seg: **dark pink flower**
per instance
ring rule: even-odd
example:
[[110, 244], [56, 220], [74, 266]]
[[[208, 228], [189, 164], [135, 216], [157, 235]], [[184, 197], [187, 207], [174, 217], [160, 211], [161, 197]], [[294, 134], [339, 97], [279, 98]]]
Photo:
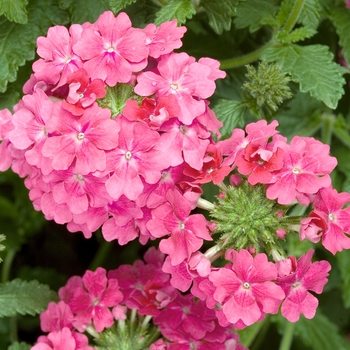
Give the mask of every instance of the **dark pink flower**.
[[318, 294], [322, 292], [324, 286], [328, 281], [327, 276], [332, 266], [326, 261], [321, 261], [312, 263], [311, 260], [314, 250], [311, 250], [296, 261], [296, 257], [291, 257], [286, 259], [288, 263], [286, 267], [286, 261], [282, 261], [277, 264], [279, 271], [279, 276], [276, 281], [276, 284], [282, 288], [286, 296], [281, 309], [282, 315], [291, 322], [298, 322], [301, 313], [309, 320], [315, 316], [318, 300], [308, 291], [312, 291]]
[[233, 250], [226, 251], [226, 259], [233, 262], [217, 271], [210, 272], [209, 279], [213, 284], [215, 288], [214, 299], [222, 305], [221, 312], [228, 322], [239, 328], [251, 325], [263, 318], [265, 313], [269, 313], [273, 314], [277, 313], [280, 305], [285, 295], [282, 289], [273, 282], [277, 276], [277, 270], [274, 264], [268, 261], [266, 254], [258, 254], [254, 257], [246, 250], [243, 249], [238, 252]]

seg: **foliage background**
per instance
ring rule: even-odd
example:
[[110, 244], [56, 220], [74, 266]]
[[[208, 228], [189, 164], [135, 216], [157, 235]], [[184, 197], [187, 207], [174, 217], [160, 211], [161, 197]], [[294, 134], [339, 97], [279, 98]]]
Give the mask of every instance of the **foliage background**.
[[[30, 76], [32, 63], [36, 58], [36, 37], [46, 34], [48, 27], [58, 24], [68, 26], [72, 23], [94, 22], [103, 11], [111, 10], [116, 14], [123, 9], [128, 13], [135, 27], [142, 27], [151, 22], [158, 24], [174, 18], [187, 27], [181, 50], [197, 58], [210, 57], [220, 60], [227, 73], [227, 78], [220, 82], [210, 104], [224, 124], [222, 129], [223, 137], [228, 137], [234, 127], [242, 127], [258, 118], [278, 119], [280, 133], [290, 138], [295, 135], [312, 136], [331, 145], [331, 154], [338, 158], [339, 165], [333, 176], [334, 187], [339, 191], [350, 191], [350, 149], [349, 70], [346, 62], [350, 62], [350, 13], [343, 0], [163, 0], [0, 0], [0, 109], [13, 107], [22, 96], [22, 86]], [[0, 306], [0, 349], [21, 350], [29, 349], [40, 333], [38, 314], [44, 309], [49, 300], [55, 300], [55, 292], [71, 275], [82, 275], [86, 269], [93, 269], [99, 266], [112, 269], [123, 263], [132, 263], [148, 249], [136, 242], [124, 246], [104, 242], [99, 231], [88, 241], [79, 233], [71, 234], [62, 226], [46, 221], [41, 213], [34, 211], [21, 178], [9, 171], [0, 174], [0, 233], [6, 235], [5, 250], [0, 255], [4, 261], [1, 266]], [[285, 342], [291, 344], [290, 349], [313, 349], [317, 350], [349, 349], [350, 319], [350, 251], [344, 251], [333, 256], [317, 245], [316, 250], [317, 259], [328, 259], [332, 265], [330, 278], [323, 294], [319, 296], [320, 304], [316, 317], [312, 320], [303, 319], [292, 325], [277, 315], [241, 332], [242, 342], [251, 349], [278, 349]], [[252, 89], [241, 89], [247, 79], [247, 63], [257, 66], [260, 59], [277, 63], [290, 80], [289, 86], [293, 96], [286, 99], [276, 111], [271, 106], [271, 99], [266, 98], [260, 105]], [[274, 96], [278, 95], [278, 82], [267, 74], [257, 87], [261, 91], [274, 89]], [[299, 255], [306, 251], [308, 243], [299, 244], [298, 239], [289, 239], [288, 244], [290, 254]], [[206, 199], [213, 199], [214, 188], [205, 185]]]

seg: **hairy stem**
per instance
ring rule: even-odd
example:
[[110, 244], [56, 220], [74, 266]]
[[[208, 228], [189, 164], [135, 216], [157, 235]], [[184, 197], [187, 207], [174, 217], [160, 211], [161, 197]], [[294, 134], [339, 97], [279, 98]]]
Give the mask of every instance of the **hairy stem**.
[[296, 23], [304, 6], [305, 0], [295, 0], [295, 2], [292, 10], [287, 20], [282, 29], [289, 33], [292, 30]]
[[280, 344], [279, 350], [289, 350], [291, 347], [292, 342], [294, 333], [295, 325], [295, 323], [289, 322], [287, 322], [282, 339], [281, 343]]

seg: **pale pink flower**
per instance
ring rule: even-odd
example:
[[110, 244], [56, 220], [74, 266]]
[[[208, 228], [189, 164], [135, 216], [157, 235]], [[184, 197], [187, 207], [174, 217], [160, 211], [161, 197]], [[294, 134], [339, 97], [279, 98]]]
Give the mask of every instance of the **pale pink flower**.
[[296, 261], [296, 257], [290, 257], [286, 260], [290, 262], [286, 265], [285, 261], [282, 261], [277, 264], [279, 271], [279, 276], [276, 281], [276, 284], [282, 288], [286, 296], [281, 309], [282, 315], [291, 322], [298, 322], [301, 313], [309, 320], [315, 316], [318, 300], [309, 291], [314, 292], [318, 294], [322, 293], [323, 287], [328, 281], [327, 276], [332, 266], [326, 261], [320, 261], [312, 263], [311, 260], [314, 250], [311, 250]]
[[312, 210], [308, 218], [302, 220], [300, 231], [300, 239], [302, 240], [306, 238], [316, 244], [322, 237], [322, 243], [325, 248], [334, 254], [338, 251], [350, 248], [350, 239], [348, 236], [350, 233], [350, 207], [343, 209], [346, 204], [350, 202], [350, 194], [346, 192], [339, 193], [331, 187], [321, 188], [315, 197]]
[[228, 322], [232, 324], [237, 328], [242, 328], [253, 324], [263, 318], [266, 313], [274, 314], [278, 312], [279, 307], [285, 295], [282, 289], [273, 282], [277, 276], [277, 269], [273, 263], [268, 262], [266, 254], [258, 254], [254, 257], [246, 250], [243, 249], [238, 252], [233, 250], [226, 251], [226, 259], [233, 262], [218, 270], [210, 273], [209, 279], [215, 287], [215, 291], [213, 295], [214, 299], [222, 305], [222, 309], [219, 310], [222, 314], [219, 318], [219, 324], [226, 324], [222, 320], [222, 316], [226, 318]]
[[146, 36], [141, 30], [132, 28], [130, 19], [126, 13], [120, 13], [116, 18], [111, 11], [105, 11], [93, 25], [83, 29], [81, 38], [73, 47], [73, 51], [81, 57], [85, 61], [83, 67], [88, 73], [91, 79], [101, 79], [106, 82], [109, 86], [113, 86], [117, 83], [126, 83], [130, 81], [132, 77], [132, 73], [139, 71], [147, 66], [148, 49], [146, 46]]

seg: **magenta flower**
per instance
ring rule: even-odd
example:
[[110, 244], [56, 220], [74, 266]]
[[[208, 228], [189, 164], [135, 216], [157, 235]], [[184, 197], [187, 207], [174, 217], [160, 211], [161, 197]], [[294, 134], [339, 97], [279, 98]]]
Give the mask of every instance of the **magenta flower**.
[[44, 332], [49, 332], [62, 330], [65, 326], [72, 330], [73, 328], [72, 324], [73, 318], [73, 314], [68, 305], [63, 301], [61, 301], [57, 304], [53, 302], [50, 302], [46, 310], [40, 314], [40, 318], [41, 330]]
[[81, 280], [82, 283], [79, 287], [79, 281], [75, 282], [77, 286], [73, 291], [69, 286], [66, 292], [64, 288], [59, 291], [60, 295], [65, 295], [71, 300], [66, 300], [74, 315], [73, 324], [75, 328], [82, 332], [91, 324], [93, 324], [97, 332], [101, 332], [106, 328], [110, 327], [114, 323], [113, 314], [109, 308], [117, 306], [122, 301], [123, 296], [119, 289], [118, 282], [116, 279], [106, 277], [106, 270], [102, 268], [96, 268], [98, 269], [94, 272], [87, 270]]
[[253, 324], [263, 318], [265, 313], [269, 313], [273, 314], [277, 313], [280, 305], [285, 296], [283, 290], [271, 281], [276, 279], [277, 275], [277, 269], [273, 263], [268, 262], [266, 254], [258, 254], [254, 257], [246, 250], [243, 249], [238, 252], [230, 249], [226, 253], [226, 259], [233, 262], [218, 270], [210, 273], [209, 279], [215, 287], [214, 299], [222, 305], [222, 312], [226, 319], [237, 328], [242, 328]]
[[132, 28], [130, 19], [126, 13], [120, 13], [116, 18], [111, 11], [105, 11], [93, 25], [83, 29], [81, 39], [73, 47], [73, 51], [81, 57], [85, 61], [83, 67], [88, 73], [92, 80], [97, 79], [101, 79], [106, 82], [109, 86], [113, 86], [117, 83], [126, 83], [130, 81], [133, 73], [141, 70], [147, 65], [148, 49], [146, 46], [146, 36], [142, 30]]
[[328, 281], [327, 276], [332, 266], [326, 261], [319, 261], [312, 264], [311, 260], [314, 250], [311, 250], [296, 261], [295, 257], [288, 258], [290, 268], [286, 270], [285, 261], [277, 263], [279, 270], [279, 276], [276, 281], [276, 284], [282, 288], [286, 295], [281, 308], [282, 315], [291, 322], [298, 322], [301, 313], [309, 320], [315, 316], [318, 300], [308, 291], [312, 291], [318, 294], [322, 292], [324, 286]]
[[344, 205], [350, 202], [350, 194], [346, 192], [339, 193], [331, 187], [322, 188], [317, 194], [314, 200], [314, 208], [307, 219], [302, 219], [300, 231], [300, 239], [302, 240], [306, 238], [315, 243], [319, 241], [322, 237], [322, 243], [325, 248], [334, 254], [338, 251], [350, 248], [350, 239], [348, 236], [350, 233], [350, 207], [343, 209]]
[[106, 155], [105, 151], [117, 147], [119, 127], [115, 120], [110, 120], [110, 110], [98, 107], [96, 103], [91, 107], [85, 110], [84, 114], [79, 118], [62, 108], [60, 103], [58, 103], [52, 117], [47, 125], [47, 129], [49, 133], [56, 133], [55, 135], [46, 139], [42, 152], [44, 156], [52, 158], [52, 167], [56, 170], [67, 170], [71, 164], [75, 161], [75, 171], [83, 175], [93, 172], [97, 170], [104, 171], [106, 167]]
[[170, 234], [170, 238], [162, 240], [159, 245], [160, 251], [170, 256], [172, 265], [177, 265], [186, 259], [189, 259], [192, 253], [196, 252], [202, 245], [204, 240], [212, 241], [208, 227], [208, 222], [202, 214], [196, 214], [190, 215], [191, 210], [193, 209], [190, 203], [177, 189], [168, 191], [166, 197], [168, 202], [161, 205], [152, 211], [152, 219], [147, 223], [147, 227], [154, 237], [162, 237]]
[[324, 144], [313, 138], [294, 136], [289, 145], [282, 142], [276, 142], [275, 147], [281, 147], [284, 151], [284, 164], [282, 168], [274, 173], [273, 183], [268, 185], [266, 195], [268, 199], [277, 199], [279, 204], [290, 204], [297, 199], [301, 205], [308, 205], [310, 201], [308, 195], [317, 193], [321, 188], [330, 186], [331, 182], [330, 173], [335, 167], [337, 163], [336, 158], [329, 155], [329, 146]]

